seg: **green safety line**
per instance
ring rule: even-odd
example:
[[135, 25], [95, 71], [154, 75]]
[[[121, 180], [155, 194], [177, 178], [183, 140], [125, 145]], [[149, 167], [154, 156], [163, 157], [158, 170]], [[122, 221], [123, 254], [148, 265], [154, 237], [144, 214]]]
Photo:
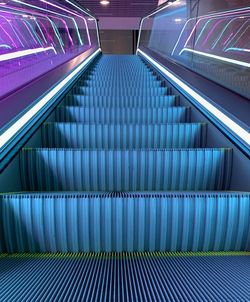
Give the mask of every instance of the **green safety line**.
[[233, 252], [225, 252], [220, 252], [119, 252], [121, 253], [116, 252], [104, 253], [106, 252], [96, 253], [92, 252], [88, 253], [26, 253], [4, 254], [0, 254], [0, 259], [9, 258], [40, 258], [38, 259], [45, 258], [86, 258], [84, 259], [93, 258], [106, 258], [104, 259], [111, 258], [119, 259], [136, 258], [142, 258], [165, 257], [199, 257], [230, 256], [250, 256], [250, 252], [246, 251], [247, 252], [241, 251], [237, 252], [231, 251]]

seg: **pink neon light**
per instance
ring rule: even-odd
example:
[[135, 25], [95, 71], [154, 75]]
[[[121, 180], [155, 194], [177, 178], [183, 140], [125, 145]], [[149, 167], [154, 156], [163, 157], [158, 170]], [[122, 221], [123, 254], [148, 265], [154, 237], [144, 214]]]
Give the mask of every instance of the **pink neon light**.
[[[233, 40], [236, 36], [239, 32], [240, 34], [241, 29], [243, 29], [245, 25], [246, 24], [250, 21], [248, 20], [245, 22], [244, 23], [240, 28], [238, 31], [237, 29], [237, 31], [232, 38], [232, 40], [231, 38], [225, 46], [226, 48], [228, 44], [232, 41], [233, 41]], [[240, 38], [242, 36], [241, 34]], [[237, 39], [236, 43], [238, 41]]]
[[[49, 15], [44, 14], [45, 13], [36, 12], [32, 10], [27, 10], [29, 9], [22, 8], [21, 11], [26, 12], [29, 14], [36, 15], [36, 16], [40, 16], [46, 19], [47, 17], [48, 19], [48, 16], [51, 18], [57, 19], [59, 20], [65, 25], [63, 22], [67, 23], [63, 20], [63, 19], [50, 14]], [[73, 44], [73, 41], [69, 33], [69, 30], [66, 24], [66, 30], [68, 34], [69, 38], [72, 42]], [[15, 7], [7, 5], [5, 7], [12, 9], [15, 8]], [[69, 16], [68, 18], [70, 18]]]
[[17, 25], [15, 28], [15, 29], [18, 33], [21, 38], [23, 39], [23, 43], [26, 43], [26, 40], [19, 29]]
[[47, 30], [47, 29], [44, 25], [41, 20], [36, 21], [39, 22], [43, 28], [51, 43], [52, 42], [53, 44], [54, 41], [52, 37]]
[[186, 47], [189, 42], [189, 41], [193, 35], [196, 30], [196, 29], [201, 21], [203, 20], [201, 19], [199, 19], [196, 23], [191, 32], [185, 44], [184, 43], [184, 48], [186, 48]]
[[13, 26], [11, 26], [11, 24], [9, 20], [5, 17], [2, 15], [0, 17], [2, 18], [8, 23], [14, 34], [18, 39], [21, 44], [22, 44], [22, 42], [18, 35], [16, 33]]
[[[208, 19], [212, 17], [212, 18], [221, 17], [228, 17], [228, 16], [237, 14], [242, 13], [250, 12], [249, 8], [248, 10], [238, 11], [223, 13], [219, 14], [209, 15], [205, 17], [200, 18], [196, 23], [192, 30], [192, 31], [189, 36], [184, 46], [184, 48], [186, 47], [189, 41], [196, 30], [197, 27], [200, 22], [200, 21]], [[192, 20], [195, 20], [193, 19], [189, 19], [186, 24], [185, 26], [186, 28], [187, 23]]]
[[208, 34], [205, 40], [203, 41], [202, 46], [202, 47], [205, 46], [205, 45], [215, 29], [222, 21], [223, 21], [225, 20], [220, 20], [216, 22], [216, 23], [212, 28]]
[[66, 22], [61, 18], [53, 16], [50, 16], [50, 18], [52, 18], [60, 20], [64, 25], [68, 35], [70, 41], [73, 46], [74, 44], [72, 38], [70, 34], [69, 29]]
[[65, 27], [70, 41], [73, 47], [74, 44], [72, 38], [70, 34], [69, 29], [66, 22], [64, 22], [66, 21], [62, 19], [61, 21], [63, 22]]
[[223, 47], [224, 47], [233, 35], [234, 33], [232, 31], [231, 33], [224, 43], [223, 42]]
[[1, 28], [7, 36], [8, 36], [12, 43], [15, 47], [16, 48], [17, 48], [17, 44], [16, 46], [15, 42], [5, 29], [4, 29], [2, 25], [0, 25]]
[[37, 45], [38, 43], [36, 39], [35, 39], [28, 26], [24, 20], [23, 21], [23, 22], [28, 31], [35, 42]]
[[78, 14], [75, 13], [70, 10], [70, 11], [62, 7], [55, 4], [49, 2], [45, 0], [39, 0], [42, 2], [57, 8], [64, 11], [68, 13], [70, 12], [71, 14], [76, 16], [84, 20], [84, 21], [86, 28], [88, 39], [89, 45], [91, 45], [90, 35], [89, 32], [87, 24], [86, 19]]

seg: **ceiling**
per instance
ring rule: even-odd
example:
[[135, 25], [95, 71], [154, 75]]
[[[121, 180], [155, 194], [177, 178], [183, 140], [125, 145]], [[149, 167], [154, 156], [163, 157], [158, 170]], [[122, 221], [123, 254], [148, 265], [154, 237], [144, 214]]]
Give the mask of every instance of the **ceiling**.
[[89, 9], [96, 17], [143, 17], [149, 12], [156, 8], [158, 5], [159, 0], [109, 0], [110, 4], [106, 7], [101, 5], [99, 0], [76, 0], [80, 5], [84, 7]]

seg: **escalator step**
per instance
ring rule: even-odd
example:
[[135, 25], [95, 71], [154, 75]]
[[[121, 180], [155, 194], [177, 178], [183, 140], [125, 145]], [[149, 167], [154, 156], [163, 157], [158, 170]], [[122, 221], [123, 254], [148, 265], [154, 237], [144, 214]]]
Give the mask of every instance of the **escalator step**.
[[[147, 90], [149, 88], [160, 88], [162, 84], [160, 81], [148, 80], [149, 81], [144, 81], [142, 82], [138, 81], [130, 83], [119, 83], [115, 85], [116, 88], [121, 89], [135, 89], [139, 88], [139, 90], [145, 89], [146, 86]], [[95, 89], [99, 87], [103, 88], [110, 87], [107, 85], [114, 86], [114, 83], [110, 81], [110, 82], [105, 81], [105, 82], [98, 80], [93, 81], [91, 80], [83, 80], [79, 81], [78, 81], [77, 85], [80, 86], [87, 87], [91, 87]]]
[[174, 89], [137, 56], [104, 56], [81, 77], [48, 120], [54, 122], [46, 123], [30, 143], [35, 145], [38, 140], [40, 148], [23, 148], [16, 161], [22, 189], [24, 193], [0, 194], [0, 302], [55, 302], [59, 301], [124, 302], [161, 302], [165, 301], [182, 302], [250, 302], [250, 192], [229, 192], [233, 162], [233, 150], [229, 148], [206, 148], [208, 126], [204, 123], [191, 123], [191, 107], [180, 107], [180, 96], [171, 95]]
[[131, 124], [90, 124], [68, 123], [49, 123], [43, 125], [42, 132], [42, 147], [61, 148], [114, 149], [132, 149], [175, 148], [194, 148], [205, 147], [206, 139], [206, 124], [149, 124], [145, 125]]
[[97, 87], [98, 88], [88, 87], [81, 87], [83, 86], [78, 87], [76, 86], [72, 88], [72, 92], [77, 94], [90, 95], [100, 96], [104, 95], [109, 96], [121, 96], [121, 97], [125, 94], [128, 96], [150, 96], [167, 95], [169, 90], [165, 87], [156, 88], [136, 87], [132, 89], [128, 87], [121, 88], [117, 88], [115, 84], [114, 87], [107, 87], [103, 88]]
[[125, 194], [119, 193], [108, 194], [94, 193], [58, 193], [39, 193], [8, 195], [0, 195], [0, 211], [1, 215], [0, 224], [0, 245], [2, 252], [12, 253], [17, 252], [78, 252], [165, 251], [178, 252], [191, 251], [195, 252], [204, 251], [249, 251], [250, 245], [250, 193], [230, 193], [220, 192], [200, 193], [190, 192], [182, 193], [178, 192], [168, 193], [129, 193]]
[[103, 301], [108, 302], [117, 301], [121, 302], [136, 301], [148, 301], [161, 302], [166, 301], [177, 302], [181, 301], [208, 302], [226, 301], [224, 302], [249, 301], [250, 274], [249, 253], [236, 254], [206, 255], [199, 257], [184, 255], [160, 253], [112, 254], [99, 254], [95, 255], [91, 254], [45, 254], [44, 256], [27, 254], [16, 255], [0, 258], [0, 265], [5, 269], [1, 273], [3, 282], [1, 287], [0, 298], [1, 302], [18, 301], [42, 301], [46, 302], [65, 301], [78, 302]]
[[65, 97], [64, 105], [73, 106], [96, 107], [158, 107], [165, 107], [176, 106], [178, 103], [178, 99], [175, 95], [167, 96], [162, 96], [154, 97], [156, 96], [148, 97], [130, 97], [124, 96], [120, 97], [108, 96], [105, 97], [101, 96], [99, 97], [70, 94]]
[[55, 118], [57, 122], [71, 122], [94, 123], [160, 123], [167, 123], [190, 122], [190, 108], [186, 107], [153, 108], [140, 108], [136, 107], [120, 108], [90, 107], [86, 107], [67, 106], [56, 108], [55, 113]]
[[93, 74], [89, 75], [85, 75], [79, 80], [86, 81], [84, 80], [93, 81], [98, 81], [110, 83], [121, 82], [129, 82], [127, 83], [136, 82], [140, 83], [143, 82], [152, 82], [159, 81], [159, 77], [154, 76], [150, 74], [149, 75], [145, 74], [140, 74], [142, 75], [137, 74], [129, 75], [108, 75], [104, 76], [101, 74]]
[[187, 149], [145, 150], [94, 150], [72, 149], [23, 149], [20, 154], [21, 176], [24, 190], [29, 191], [124, 191], [143, 191], [192, 190], [223, 190], [228, 189], [231, 173], [232, 153], [232, 149]]

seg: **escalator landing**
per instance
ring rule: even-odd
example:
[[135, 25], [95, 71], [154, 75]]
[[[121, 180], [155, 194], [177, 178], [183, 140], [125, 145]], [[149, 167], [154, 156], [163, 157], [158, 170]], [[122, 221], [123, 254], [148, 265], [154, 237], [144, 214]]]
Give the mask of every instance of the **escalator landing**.
[[250, 283], [250, 252], [216, 252], [214, 253], [105, 253], [39, 254], [24, 254], [2, 255], [0, 259], [1, 270], [0, 275], [0, 301], [108, 301], [198, 301], [202, 302], [209, 301], [249, 301]]

